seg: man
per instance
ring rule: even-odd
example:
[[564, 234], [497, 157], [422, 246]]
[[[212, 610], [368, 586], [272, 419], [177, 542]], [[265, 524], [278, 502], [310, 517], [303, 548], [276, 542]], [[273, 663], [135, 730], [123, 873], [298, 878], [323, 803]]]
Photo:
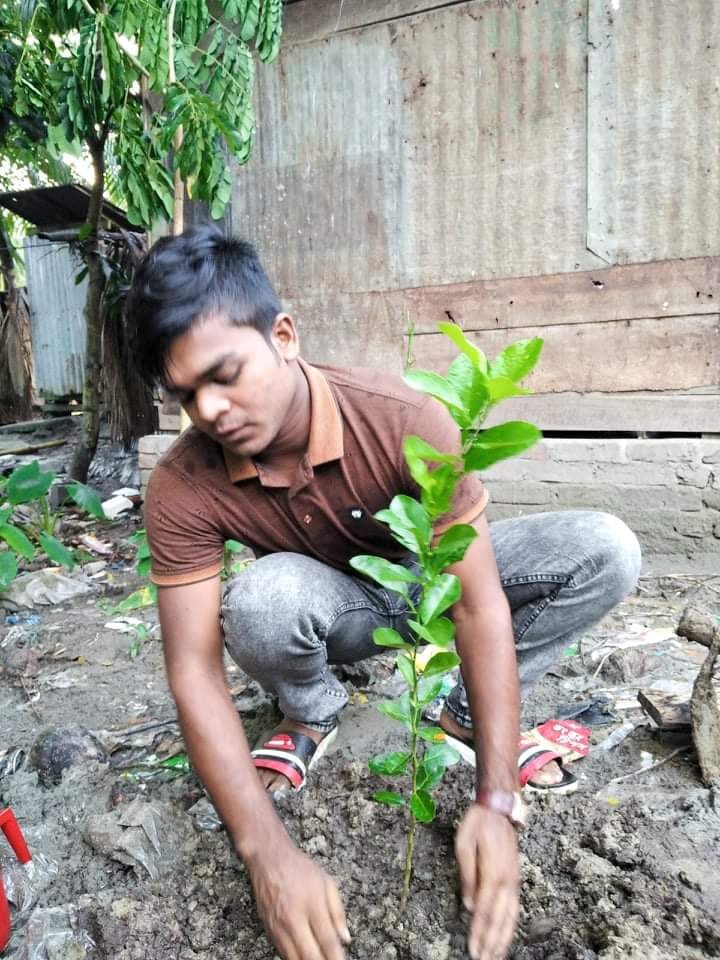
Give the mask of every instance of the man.
[[[373, 516], [397, 493], [418, 494], [401, 454], [403, 436], [415, 433], [445, 452], [458, 448], [457, 429], [442, 405], [407, 388], [399, 378], [379, 372], [311, 366], [300, 359], [296, 327], [281, 305], [252, 248], [204, 227], [156, 243], [138, 270], [128, 302], [128, 315], [135, 328], [137, 362], [145, 377], [178, 397], [193, 424], [152, 471], [145, 508], [169, 682], [190, 756], [248, 870], [267, 931], [284, 960], [340, 960], [350, 939], [340, 898], [332, 880], [291, 844], [267, 793], [303, 785], [308, 768], [328, 743], [348, 696], [327, 665], [373, 655], [372, 629], [383, 624], [405, 628], [403, 601], [355, 575], [347, 564], [355, 554], [370, 553], [407, 563], [411, 560]], [[518, 747], [520, 693], [551, 666], [576, 635], [599, 619], [634, 587], [640, 566], [637, 540], [619, 520], [597, 512], [545, 514], [487, 525], [483, 485], [475, 475], [460, 482], [452, 509], [438, 529], [459, 521], [473, 523], [478, 535], [463, 561], [450, 568], [462, 581], [462, 597], [452, 610], [464, 679], [450, 695], [440, 723], [456, 738], [475, 745], [478, 794], [459, 826], [456, 842], [462, 897], [471, 914], [469, 955], [487, 960], [507, 953], [518, 913], [518, 855], [514, 820], [519, 788]], [[242, 668], [278, 698], [284, 721], [252, 757], [223, 673], [223, 643]], [[230, 537], [250, 545], [259, 559], [221, 590], [222, 542]], [[549, 756], [543, 769], [531, 771], [535, 789], [565, 787], [568, 777]]]

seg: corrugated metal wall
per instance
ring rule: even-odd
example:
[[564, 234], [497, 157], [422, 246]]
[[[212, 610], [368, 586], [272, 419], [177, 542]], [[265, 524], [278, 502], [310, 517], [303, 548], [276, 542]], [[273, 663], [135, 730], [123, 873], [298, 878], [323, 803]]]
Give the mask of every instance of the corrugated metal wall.
[[436, 323], [451, 318], [492, 354], [519, 336], [544, 335], [549, 363], [536, 377], [537, 396], [513, 403], [513, 415], [528, 416], [549, 430], [658, 430], [682, 406], [685, 431], [716, 432], [720, 370], [720, 90], [717, 70], [720, 18], [719, 0], [479, 0], [430, 4], [428, 0], [301, 0], [288, 6], [282, 51], [278, 63], [258, 73], [258, 142], [250, 164], [237, 172], [231, 215], [233, 230], [254, 240], [300, 328], [304, 354], [311, 360], [399, 369], [412, 353], [422, 365], [444, 370], [449, 355]]
[[36, 390], [48, 394], [61, 396], [73, 393], [82, 393], [84, 374], [85, 329], [84, 310], [87, 288], [87, 279], [76, 285], [75, 280], [83, 265], [68, 245], [32, 237], [25, 241], [24, 252], [28, 294], [30, 306]]

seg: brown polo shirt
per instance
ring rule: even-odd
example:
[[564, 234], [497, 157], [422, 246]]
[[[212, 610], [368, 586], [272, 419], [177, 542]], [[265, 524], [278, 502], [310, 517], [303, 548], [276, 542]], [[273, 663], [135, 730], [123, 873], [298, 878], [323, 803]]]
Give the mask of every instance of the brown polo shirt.
[[[402, 451], [403, 437], [414, 433], [442, 452], [455, 452], [460, 444], [457, 426], [441, 404], [412, 390], [399, 378], [374, 370], [312, 366], [299, 361], [310, 386], [311, 422], [308, 450], [291, 477], [272, 473], [259, 462], [234, 455], [194, 428], [188, 429], [162, 457], [151, 474], [145, 505], [145, 520], [152, 557], [152, 582], [164, 586], [188, 584], [217, 575], [221, 570], [224, 540], [233, 538], [247, 545], [258, 555], [284, 551], [306, 554], [343, 571], [350, 571], [349, 559], [358, 554], [375, 554], [397, 561], [409, 554], [372, 515], [388, 505], [397, 493], [419, 497], [419, 489], [410, 476]], [[452, 510], [436, 529], [473, 519], [483, 511], [488, 497], [477, 474], [468, 476], [459, 482]]]

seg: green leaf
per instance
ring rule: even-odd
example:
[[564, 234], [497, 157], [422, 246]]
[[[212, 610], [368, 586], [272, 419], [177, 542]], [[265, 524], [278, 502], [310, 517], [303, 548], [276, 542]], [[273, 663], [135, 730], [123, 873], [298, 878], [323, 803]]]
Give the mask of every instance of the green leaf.
[[426, 589], [418, 611], [420, 623], [427, 624], [450, 607], [461, 597], [461, 587], [458, 578], [451, 574], [438, 574], [432, 580], [430, 586]]
[[431, 573], [439, 572], [445, 568], [463, 559], [468, 548], [477, 536], [477, 531], [470, 524], [456, 524], [443, 533], [436, 546], [431, 549], [425, 568]]
[[82, 241], [87, 239], [91, 234], [93, 230], [92, 224], [86, 222], [79, 227], [78, 232], [78, 240]]
[[444, 453], [438, 451], [431, 445], [421, 438], [413, 435], [407, 435], [403, 441], [403, 450], [405, 458], [409, 466], [412, 467], [412, 461], [430, 462], [438, 464], [443, 463], [455, 464], [459, 463], [460, 459], [457, 455]]
[[6, 486], [6, 494], [9, 501], [12, 505], [24, 504], [40, 498], [46, 495], [55, 477], [54, 473], [50, 471], [42, 472], [38, 461], [33, 462], [17, 468], [11, 473]]
[[17, 562], [15, 554], [9, 551], [2, 551], [0, 554], [0, 590], [5, 590], [14, 579], [18, 571]]
[[12, 505], [7, 507], [0, 508], [0, 526], [4, 526], [11, 516], [13, 511]]
[[408, 619], [407, 623], [415, 634], [427, 643], [443, 647], [447, 647], [454, 638], [455, 634], [455, 628], [454, 624], [450, 619], [443, 617], [438, 617], [423, 625], [412, 619]]
[[3, 524], [0, 528], [0, 536], [15, 553], [19, 554], [28, 560], [32, 560], [35, 555], [35, 549], [32, 543], [21, 529], [13, 525], [7, 524]]
[[451, 651], [444, 651], [436, 654], [428, 661], [423, 671], [424, 678], [437, 676], [448, 672], [456, 667], [460, 662], [460, 657], [455, 653]]
[[429, 371], [411, 369], [404, 374], [403, 378], [410, 387], [420, 392], [428, 394], [441, 402], [447, 407], [462, 414], [464, 413], [464, 406], [461, 398], [452, 384], [440, 375]]
[[373, 632], [373, 639], [375, 644], [382, 647], [411, 650], [413, 649], [413, 645], [406, 642], [398, 632], [391, 628], [380, 627], [382, 628], [376, 628]]
[[417, 576], [405, 567], [375, 556], [367, 555], [359, 555], [350, 559], [350, 567], [371, 578], [384, 587], [398, 593], [407, 598], [408, 597], [407, 584], [419, 582]]
[[376, 708], [382, 713], [392, 719], [404, 724], [406, 727], [410, 728], [412, 724], [412, 708], [407, 694], [404, 694], [395, 701], [387, 701], [376, 704]]
[[244, 551], [244, 545], [238, 541], [233, 539], [227, 539], [224, 544], [224, 548], [234, 553], [238, 553]]
[[389, 752], [372, 758], [369, 762], [369, 768], [374, 774], [386, 776], [396, 776], [404, 773], [410, 760], [411, 754], [408, 752]]
[[427, 748], [423, 758], [426, 763], [439, 764], [446, 768], [455, 764], [460, 761], [460, 753], [446, 742], [439, 742]]
[[397, 495], [392, 500], [389, 508], [380, 511], [375, 514], [375, 519], [387, 524], [393, 533], [396, 540], [418, 555], [422, 555], [427, 548], [432, 537], [432, 527], [430, 519], [426, 510], [418, 501], [411, 497], [404, 495]]
[[438, 726], [428, 725], [423, 725], [418, 728], [417, 732], [419, 737], [425, 741], [433, 743], [441, 742], [445, 739], [446, 735], [444, 730]]
[[466, 355], [462, 354], [453, 361], [448, 370], [447, 379], [455, 388], [461, 398], [467, 415], [461, 426], [474, 422], [479, 415], [483, 418], [491, 402], [491, 391], [489, 378], [482, 370], [477, 368]]
[[541, 432], [534, 425], [524, 421], [510, 421], [485, 430], [480, 433], [465, 457], [465, 471], [483, 470], [495, 463], [518, 454], [534, 445], [542, 436]]
[[76, 504], [92, 516], [98, 519], [107, 519], [102, 504], [100, 497], [96, 491], [87, 485], [74, 481], [66, 485], [67, 492]]
[[428, 791], [433, 789], [441, 780], [447, 768], [457, 763], [460, 758], [458, 753], [446, 743], [436, 743], [427, 749], [419, 766], [417, 784], [418, 788]]
[[396, 665], [399, 671], [405, 680], [409, 687], [413, 687], [415, 680], [413, 665], [409, 658], [404, 654], [400, 654], [396, 659]]
[[147, 584], [132, 593], [117, 604], [113, 605], [107, 612], [111, 615], [144, 608], [153, 605], [157, 602], [157, 587], [153, 584]]
[[490, 365], [490, 376], [494, 378], [505, 377], [516, 382], [521, 380], [534, 369], [543, 348], [544, 340], [540, 337], [518, 341], [509, 345]]
[[412, 796], [410, 802], [410, 808], [417, 821], [425, 823], [430, 822], [434, 819], [436, 811], [435, 802], [428, 792], [424, 790], [418, 790]]
[[491, 401], [495, 404], [512, 397], [530, 395], [531, 391], [520, 387], [511, 379], [504, 377], [488, 378], [487, 382]]
[[372, 799], [379, 803], [391, 806], [401, 806], [405, 805], [405, 799], [398, 793], [391, 791], [377, 791], [372, 795]]
[[488, 362], [484, 353], [467, 339], [459, 326], [454, 323], [443, 322], [438, 325], [438, 329], [456, 344], [457, 347], [472, 361], [473, 365], [484, 373], [487, 373], [488, 367]]
[[417, 692], [417, 701], [420, 706], [430, 703], [438, 697], [442, 692], [444, 685], [443, 679], [435, 676], [427, 677], [423, 676], [418, 683]]
[[69, 549], [55, 537], [45, 533], [40, 533], [38, 538], [43, 549], [49, 560], [53, 563], [64, 566], [69, 569], [73, 568], [75, 561], [73, 552]]

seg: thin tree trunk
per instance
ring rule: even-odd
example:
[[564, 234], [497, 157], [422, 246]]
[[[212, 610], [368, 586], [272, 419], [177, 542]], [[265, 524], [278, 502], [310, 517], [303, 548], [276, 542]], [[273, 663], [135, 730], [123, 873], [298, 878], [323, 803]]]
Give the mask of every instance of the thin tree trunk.
[[85, 259], [88, 271], [88, 289], [85, 307], [86, 337], [83, 397], [83, 413], [80, 440], [75, 450], [69, 472], [71, 478], [82, 482], [86, 481], [89, 468], [96, 451], [99, 433], [100, 419], [101, 338], [102, 332], [101, 300], [105, 282], [100, 253], [98, 233], [101, 220], [104, 189], [104, 145], [97, 139], [89, 143], [94, 173], [94, 181], [89, 200], [87, 221], [91, 229], [90, 235], [85, 242]]
[[20, 420], [26, 420], [32, 418], [32, 358], [28, 351], [29, 325], [21, 290], [16, 285], [12, 243], [4, 228], [0, 222], [0, 269], [5, 289], [5, 316], [0, 315], [0, 423], [9, 423]]

